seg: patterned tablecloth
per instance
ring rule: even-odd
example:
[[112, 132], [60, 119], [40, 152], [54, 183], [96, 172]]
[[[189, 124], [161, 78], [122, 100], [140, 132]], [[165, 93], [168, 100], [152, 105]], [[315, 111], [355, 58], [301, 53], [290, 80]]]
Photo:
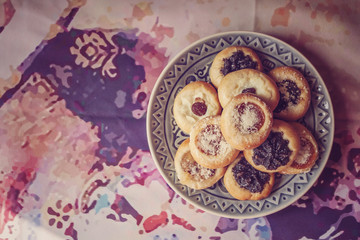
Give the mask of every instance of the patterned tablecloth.
[[[360, 107], [359, 103], [360, 81], [359, 49], [360, 37], [360, 1], [315, 0], [264, 1], [212, 0], [143, 1], [127, 0], [118, 1], [74, 0], [43, 1], [38, 0], [0, 0], [0, 231], [0, 239], [173, 239], [360, 239]], [[327, 165], [315, 185], [299, 200], [281, 211], [264, 217], [243, 220], [220, 217], [203, 211], [184, 200], [167, 185], [157, 169], [150, 154], [146, 134], [146, 112], [151, 91], [161, 71], [176, 54], [194, 41], [215, 33], [239, 30], [254, 31], [269, 34], [288, 43], [303, 53], [319, 71], [331, 95], [335, 116], [335, 135], [333, 147]]]

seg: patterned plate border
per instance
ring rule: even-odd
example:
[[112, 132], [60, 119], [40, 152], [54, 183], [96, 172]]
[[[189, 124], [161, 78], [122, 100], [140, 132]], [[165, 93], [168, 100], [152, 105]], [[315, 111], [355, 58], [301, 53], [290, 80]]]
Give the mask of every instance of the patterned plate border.
[[[331, 100], [326, 87], [321, 77], [312, 64], [298, 51], [284, 42], [271, 36], [260, 33], [237, 31], [222, 33], [210, 36], [193, 43], [182, 51], [174, 58], [169, 63], [162, 72], [155, 85], [150, 98], [147, 115], [147, 136], [151, 154], [158, 169], [171, 188], [183, 198], [203, 210], [220, 216], [232, 218], [251, 218], [264, 216], [278, 211], [293, 203], [308, 191], [320, 175], [329, 157], [334, 135], [334, 115]], [[203, 190], [194, 190], [179, 183], [174, 167], [173, 158], [180, 143], [188, 136], [179, 129], [174, 120], [172, 110], [174, 97], [188, 83], [194, 81], [203, 81], [210, 82], [208, 72], [211, 63], [216, 54], [223, 49], [232, 45], [238, 45], [250, 47], [257, 52], [265, 68], [265, 72], [282, 65], [292, 66], [300, 70], [308, 81], [311, 88], [312, 100], [310, 108], [305, 117], [299, 121], [306, 125], [313, 133], [319, 145], [319, 159], [310, 172], [291, 176], [279, 175], [271, 193], [267, 198], [256, 201], [240, 201], [235, 199], [228, 194], [221, 180], [211, 188]]]

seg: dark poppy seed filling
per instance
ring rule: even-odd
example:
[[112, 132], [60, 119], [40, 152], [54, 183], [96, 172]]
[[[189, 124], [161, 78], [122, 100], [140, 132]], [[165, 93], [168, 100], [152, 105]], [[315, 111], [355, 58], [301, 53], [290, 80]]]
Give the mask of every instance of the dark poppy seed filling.
[[263, 144], [253, 150], [253, 162], [257, 165], [263, 165], [266, 169], [270, 170], [274, 170], [281, 166], [285, 165], [289, 162], [292, 151], [289, 149], [288, 145], [289, 141], [284, 139], [282, 132], [275, 132], [271, 131], [268, 137]]
[[295, 82], [291, 80], [284, 80], [276, 83], [279, 89], [280, 97], [279, 102], [274, 112], [278, 113], [282, 111], [287, 108], [290, 104], [296, 105], [299, 101], [300, 100], [301, 90], [300, 90]]
[[232, 172], [235, 179], [238, 184], [242, 187], [248, 190], [253, 193], [258, 193], [263, 191], [265, 185], [270, 179], [270, 175], [267, 173], [259, 171], [250, 165], [244, 157], [242, 157], [240, 161], [233, 167]]
[[223, 61], [224, 61], [224, 65], [222, 69], [221, 67], [221, 72], [224, 76], [229, 73], [232, 72], [243, 69], [247, 68], [256, 69], [257, 65], [257, 62], [252, 61], [252, 60], [249, 56], [245, 56], [243, 52], [238, 50], [239, 51], [234, 52], [233, 55], [228, 58], [224, 58]]
[[242, 93], [249, 93], [256, 94], [256, 89], [254, 88], [246, 88], [242, 90]]

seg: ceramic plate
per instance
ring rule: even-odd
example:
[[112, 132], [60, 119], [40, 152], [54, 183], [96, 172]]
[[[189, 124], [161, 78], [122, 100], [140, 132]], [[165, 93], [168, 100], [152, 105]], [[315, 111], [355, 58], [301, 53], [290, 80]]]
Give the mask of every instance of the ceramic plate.
[[[201, 209], [208, 212], [225, 217], [234, 218], [251, 218], [263, 216], [276, 212], [293, 203], [309, 190], [321, 173], [329, 156], [332, 144], [334, 131], [334, 118], [331, 100], [323, 80], [314, 67], [301, 53], [281, 40], [263, 34], [251, 32], [228, 32], [207, 37], [194, 43], [179, 53], [164, 69], [154, 87], [150, 100], [147, 115], [147, 137], [152, 156], [160, 172], [170, 187], [186, 200]], [[266, 72], [278, 66], [286, 65], [294, 67], [301, 71], [308, 81], [311, 88], [312, 100], [309, 110], [304, 118], [299, 121], [306, 125], [313, 133], [319, 143], [319, 158], [316, 164], [310, 172], [296, 175], [279, 175], [271, 193], [267, 198], [256, 201], [239, 201], [232, 197], [226, 190], [221, 180], [210, 188], [202, 190], [194, 190], [179, 183], [174, 167], [174, 157], [180, 143], [188, 136], [179, 129], [174, 119], [172, 110], [175, 96], [185, 85], [193, 81], [203, 81], [210, 82], [209, 75], [209, 69], [215, 55], [223, 49], [232, 45], [239, 45], [249, 47], [255, 50], [261, 59]]]

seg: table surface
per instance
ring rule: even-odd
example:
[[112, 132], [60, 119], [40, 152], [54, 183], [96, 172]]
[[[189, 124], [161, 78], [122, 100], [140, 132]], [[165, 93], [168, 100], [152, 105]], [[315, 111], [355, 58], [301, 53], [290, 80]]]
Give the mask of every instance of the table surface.
[[[360, 66], [358, 62], [360, 37], [360, 1], [283, 0], [273, 1], [232, 0], [124, 1], [69, 0], [50, 1], [0, 0], [0, 7], [0, 204], [0, 239], [183, 239], [360, 239], [360, 233], [360, 89]], [[296, 202], [275, 214], [253, 219], [232, 219], [216, 216], [198, 209], [175, 193], [166, 183], [158, 171], [150, 154], [146, 133], [146, 114], [151, 91], [161, 71], [176, 54], [193, 42], [209, 35], [229, 31], [253, 31], [267, 34], [283, 40], [304, 54], [320, 73], [330, 93], [335, 115], [335, 135], [331, 154], [324, 170], [312, 188]]]

